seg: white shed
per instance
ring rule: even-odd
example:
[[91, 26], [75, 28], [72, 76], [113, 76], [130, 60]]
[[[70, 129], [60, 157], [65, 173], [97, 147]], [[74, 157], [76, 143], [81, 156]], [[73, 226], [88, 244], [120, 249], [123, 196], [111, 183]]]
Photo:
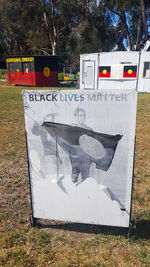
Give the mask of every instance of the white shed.
[[80, 57], [80, 89], [97, 89], [101, 90], [106, 89], [136, 89], [140, 92], [150, 92], [150, 52], [136, 52], [119, 51], [115, 52], [107, 52], [88, 54], [82, 54]]
[[141, 92], [149, 92], [150, 94], [150, 52], [142, 52], [141, 54], [139, 70], [139, 74], [138, 87], [138, 91]]

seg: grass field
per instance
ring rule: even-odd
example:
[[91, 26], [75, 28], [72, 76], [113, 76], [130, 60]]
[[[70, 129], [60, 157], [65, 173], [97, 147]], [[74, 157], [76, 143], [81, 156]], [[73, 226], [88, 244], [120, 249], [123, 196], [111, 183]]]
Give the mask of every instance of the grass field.
[[21, 92], [26, 87], [10, 87], [4, 82], [0, 82], [0, 266], [26, 266], [41, 266], [45, 267], [50, 266], [74, 267], [79, 266], [87, 267], [110, 266], [150, 266], [150, 165], [150, 94], [139, 94], [138, 101], [137, 123], [136, 134], [136, 151], [134, 183], [132, 213], [131, 219], [133, 223], [129, 239], [127, 233], [124, 229], [117, 228], [78, 224], [51, 221], [48, 226], [43, 223], [43, 227], [35, 228], [31, 227], [29, 219], [29, 214], [31, 214], [29, 187], [26, 158], [25, 135], [23, 107]]

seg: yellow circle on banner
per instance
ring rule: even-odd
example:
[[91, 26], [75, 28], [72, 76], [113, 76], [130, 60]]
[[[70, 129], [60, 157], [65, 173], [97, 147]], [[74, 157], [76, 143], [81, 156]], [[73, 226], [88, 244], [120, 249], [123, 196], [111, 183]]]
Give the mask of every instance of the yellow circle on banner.
[[17, 72], [19, 72], [19, 69], [17, 69]]
[[45, 77], [49, 77], [51, 72], [50, 73], [50, 68], [48, 67], [44, 67], [43, 73]]
[[133, 70], [132, 72], [132, 69], [129, 69], [128, 72], [128, 74], [132, 74]]
[[103, 71], [103, 74], [106, 74], [107, 72], [107, 70], [105, 68]]

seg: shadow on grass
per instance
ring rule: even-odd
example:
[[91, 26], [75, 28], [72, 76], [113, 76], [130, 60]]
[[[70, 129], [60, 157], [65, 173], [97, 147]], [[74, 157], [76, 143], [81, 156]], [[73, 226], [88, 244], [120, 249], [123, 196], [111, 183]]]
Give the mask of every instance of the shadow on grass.
[[132, 221], [132, 226], [129, 228], [120, 227], [106, 226], [78, 223], [69, 223], [54, 221], [45, 220], [37, 219], [35, 224], [34, 225], [35, 227], [40, 228], [46, 228], [59, 229], [69, 231], [84, 233], [102, 234], [104, 235], [125, 236], [129, 238], [129, 237], [133, 239], [150, 239], [150, 220], [140, 220], [136, 222]]
[[140, 221], [133, 222], [133, 227], [131, 228], [131, 232], [130, 236], [136, 239], [145, 239], [150, 240], [150, 222], [149, 218], [148, 220], [144, 220], [144, 219], [142, 220], [138, 220]]
[[13, 84], [9, 85], [9, 86], [20, 87], [25, 88], [29, 90], [45, 90], [44, 88], [46, 88], [46, 90], [57, 90], [61, 89], [59, 90], [64, 89], [72, 89], [76, 90], [79, 89], [79, 85], [76, 80], [71, 80], [73, 81], [58, 81], [58, 82], [57, 86], [49, 86], [51, 85], [43, 86], [33, 86], [22, 84], [24, 85], [19, 84], [21, 85], [17, 84]]

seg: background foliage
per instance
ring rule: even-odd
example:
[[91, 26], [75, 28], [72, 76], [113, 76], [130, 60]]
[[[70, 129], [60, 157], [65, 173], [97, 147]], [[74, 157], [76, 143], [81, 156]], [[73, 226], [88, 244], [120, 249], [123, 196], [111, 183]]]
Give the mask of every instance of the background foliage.
[[100, 1], [94, 0], [23, 0], [0, 0], [0, 64], [2, 69], [6, 55], [21, 55], [19, 54], [30, 55], [59, 55], [61, 66], [65, 64], [71, 65], [75, 70], [79, 64], [79, 55], [82, 53], [88, 53], [104, 51], [119, 50], [125, 50], [128, 48], [131, 50], [140, 50], [148, 39], [149, 35], [148, 31], [150, 22], [150, 4], [148, 0], [102, 0]]

